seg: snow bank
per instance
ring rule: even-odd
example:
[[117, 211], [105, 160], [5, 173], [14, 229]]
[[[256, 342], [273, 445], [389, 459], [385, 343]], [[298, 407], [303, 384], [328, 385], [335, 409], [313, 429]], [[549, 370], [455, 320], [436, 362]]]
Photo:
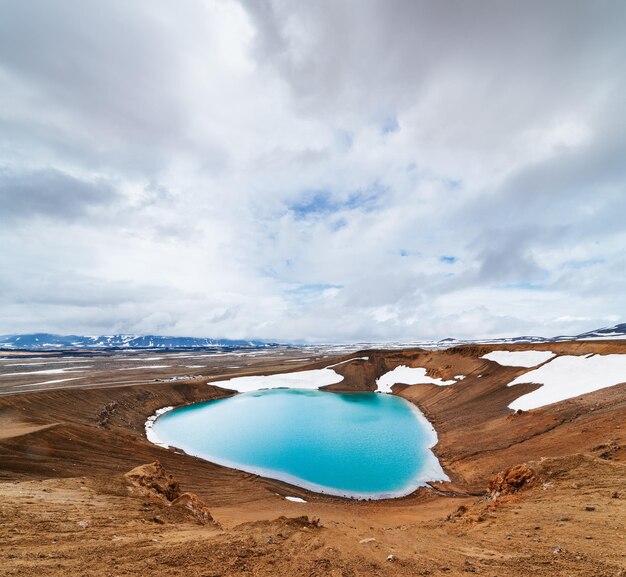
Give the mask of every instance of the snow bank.
[[305, 503], [308, 502], [303, 499], [298, 497], [289, 496], [286, 496], [285, 499], [292, 502], [301, 503]]
[[261, 389], [284, 388], [318, 389], [320, 387], [341, 382], [344, 378], [329, 368], [320, 369], [263, 376], [254, 376], [236, 377], [230, 380], [209, 382], [209, 384], [218, 386], [240, 392], [248, 392]]
[[532, 367], [536, 366], [549, 360], [556, 356], [552, 351], [503, 351], [493, 351], [481, 357], [482, 358], [495, 362], [503, 366]]
[[377, 392], [391, 393], [391, 387], [395, 384], [400, 383], [409, 385], [416, 384], [422, 384], [429, 383], [444, 386], [455, 384], [455, 380], [444, 381], [440, 379], [427, 376], [425, 368], [411, 368], [404, 365], [401, 365], [390, 371], [384, 374], [376, 381], [377, 385]]
[[509, 406], [513, 410], [530, 410], [621, 383], [626, 382], [626, 354], [614, 354], [610, 355], [574, 356], [561, 356], [538, 368], [514, 379], [508, 386], [512, 386], [523, 383], [536, 383], [544, 386], [513, 401]]

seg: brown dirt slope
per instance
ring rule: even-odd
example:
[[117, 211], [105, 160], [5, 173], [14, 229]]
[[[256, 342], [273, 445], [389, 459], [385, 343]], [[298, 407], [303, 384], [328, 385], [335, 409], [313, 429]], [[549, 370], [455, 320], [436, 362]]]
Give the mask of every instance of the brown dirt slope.
[[[571, 575], [626, 576], [626, 438], [626, 385], [619, 385], [517, 416], [506, 405], [535, 385], [506, 388], [506, 383], [528, 369], [496, 365], [479, 357], [493, 349], [550, 349], [559, 354], [626, 353], [626, 344], [588, 342], [507, 346], [464, 346], [442, 351], [363, 351], [331, 362], [365, 356], [370, 358], [342, 364], [335, 369], [345, 375], [342, 390], [371, 390], [377, 377], [401, 364], [427, 368], [430, 375], [447, 379], [462, 373], [466, 379], [451, 387], [397, 385], [393, 391], [417, 404], [436, 427], [440, 439], [435, 451], [452, 480], [401, 499], [361, 503], [317, 494], [284, 484], [222, 467], [147, 443], [143, 429], [146, 418], [159, 408], [203, 401], [230, 394], [203, 379], [110, 387], [81, 387], [0, 397], [0, 565], [5, 575], [135, 575], [139, 574], [200, 576], [269, 575], [275, 576], [448, 575]], [[176, 488], [167, 498], [129, 492], [128, 470], [158, 461], [165, 468], [147, 477], [169, 479]], [[301, 496], [307, 503], [285, 501], [284, 495]], [[524, 463], [524, 467], [498, 475], [502, 470]], [[517, 483], [523, 477], [533, 481]]]

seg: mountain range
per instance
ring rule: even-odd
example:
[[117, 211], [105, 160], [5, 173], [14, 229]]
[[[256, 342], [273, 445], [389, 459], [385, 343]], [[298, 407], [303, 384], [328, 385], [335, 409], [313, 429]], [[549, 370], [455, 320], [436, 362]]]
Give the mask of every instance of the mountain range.
[[60, 335], [45, 333], [35, 333], [31, 334], [11, 335], [0, 336], [0, 348], [19, 349], [38, 349], [49, 348], [66, 349], [70, 348], [85, 349], [111, 349], [120, 348], [143, 349], [161, 348], [166, 349], [199, 348], [257, 348], [277, 346], [276, 343], [254, 340], [238, 340], [147, 335], [116, 335], [96, 336]]
[[[60, 335], [45, 333], [10, 335], [0, 336], [0, 349], [116, 349], [120, 348], [141, 349], [172, 349], [205, 348], [229, 349], [246, 348], [263, 348], [280, 346], [280, 343], [257, 340], [239, 340], [148, 335], [114, 335], [96, 336]], [[462, 340], [450, 338], [437, 341], [420, 341], [413, 343], [394, 343], [398, 346], [409, 346], [446, 347], [458, 344], [476, 343], [481, 344], [496, 343], [539, 342], [551, 342], [580, 340], [626, 339], [626, 322], [609, 327], [606, 327], [572, 336], [563, 335], [550, 338], [533, 336], [523, 336], [507, 338]], [[367, 343], [368, 348], [382, 343]]]

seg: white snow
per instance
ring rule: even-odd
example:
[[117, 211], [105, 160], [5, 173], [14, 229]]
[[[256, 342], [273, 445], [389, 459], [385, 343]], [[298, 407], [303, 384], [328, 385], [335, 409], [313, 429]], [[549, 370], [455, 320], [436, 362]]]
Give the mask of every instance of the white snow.
[[581, 338], [576, 340], [584, 341], [607, 340], [622, 340], [626, 339], [626, 335], [618, 333], [614, 333], [616, 334], [611, 334], [599, 336]]
[[353, 358], [331, 365], [325, 368], [331, 368], [347, 363], [357, 360], [369, 360], [369, 356], [365, 356], [363, 357]]
[[463, 380], [465, 377], [465, 375], [456, 375], [455, 377], [454, 375], [454, 379], [458, 381]]
[[76, 368], [63, 368], [53, 369], [34, 371], [21, 372], [7, 373], [0, 375], [2, 377], [8, 377], [20, 375], [49, 374], [60, 374], [68, 372], [80, 372], [87, 368], [89, 368], [92, 366], [83, 366]]
[[50, 361], [44, 360], [44, 362], [39, 362], [17, 363], [5, 364], [4, 366], [8, 367], [21, 366], [44, 366], [52, 364], [67, 364], [82, 363], [86, 363], [93, 362], [90, 360], [70, 360], [54, 361]]
[[329, 368], [320, 369], [263, 376], [254, 376], [236, 377], [232, 379], [224, 381], [213, 381], [208, 384], [219, 386], [240, 392], [247, 392], [261, 389], [284, 388], [292, 388], [317, 389], [324, 386], [341, 382], [344, 378]]
[[292, 502], [301, 503], [305, 503], [308, 502], [303, 499], [298, 497], [289, 496], [286, 496], [285, 499]]
[[143, 366], [138, 366], [126, 368], [121, 368], [116, 370], [125, 371], [133, 370], [150, 369], [156, 369], [167, 368], [171, 366], [169, 365], [141, 365]]
[[549, 360], [556, 356], [552, 351], [537, 351], [533, 350], [525, 351], [508, 351], [502, 350], [500, 351], [493, 351], [481, 357], [482, 358], [495, 362], [503, 366], [532, 367], [536, 366]]
[[72, 377], [74, 378], [56, 379], [50, 380], [36, 383], [28, 384], [15, 385], [15, 388], [31, 387], [41, 385], [58, 383], [68, 381], [77, 380], [81, 378], [82, 377]]
[[576, 356], [561, 356], [540, 367], [514, 379], [508, 386], [512, 386], [523, 383], [535, 383], [543, 385], [538, 389], [520, 397], [511, 403], [509, 407], [514, 410], [530, 410], [618, 384], [626, 382], [626, 354], [612, 354], [610, 355]]
[[158, 417], [174, 409], [171, 405], [157, 410], [154, 415], [151, 416], [146, 420], [145, 425], [146, 438], [152, 443], [164, 448], [169, 448], [169, 445], [162, 442], [154, 430], [154, 424]]
[[446, 386], [455, 384], [456, 380], [444, 381], [438, 378], [433, 378], [426, 375], [427, 368], [412, 368], [402, 365], [397, 367], [381, 376], [376, 382], [378, 392], [388, 393], [392, 392], [391, 387], [395, 384], [400, 383], [409, 385], [418, 384], [424, 384], [429, 383], [441, 386]]
[[112, 359], [115, 361], [127, 362], [130, 361], [154, 361], [163, 359], [164, 357], [160, 356], [152, 357], [145, 357], [137, 356], [139, 357], [131, 358], [133, 357], [120, 358]]

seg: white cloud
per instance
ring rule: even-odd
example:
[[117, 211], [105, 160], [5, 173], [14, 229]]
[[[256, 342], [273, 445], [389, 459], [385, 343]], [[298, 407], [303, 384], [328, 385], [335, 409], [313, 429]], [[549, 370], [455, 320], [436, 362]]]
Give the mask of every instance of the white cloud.
[[623, 6], [617, 2], [602, 11], [583, 5], [503, 2], [466, 5], [451, 2], [291, 3], [188, 2], [176, 7], [167, 2], [91, 3], [66, 0], [49, 7], [6, 1], [0, 26], [0, 187], [3, 226], [0, 230], [0, 333], [40, 330], [89, 333], [127, 331], [185, 335], [327, 340], [406, 339], [526, 333], [550, 334], [589, 329], [624, 315], [624, 157]]

